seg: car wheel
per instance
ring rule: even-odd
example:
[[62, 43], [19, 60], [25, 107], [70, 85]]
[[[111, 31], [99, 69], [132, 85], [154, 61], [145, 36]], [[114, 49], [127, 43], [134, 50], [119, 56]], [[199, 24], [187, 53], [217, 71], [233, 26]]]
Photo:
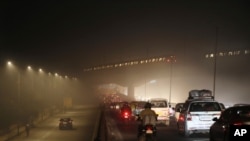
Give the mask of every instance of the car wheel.
[[170, 124], [170, 120], [166, 120], [165, 123], [166, 126], [169, 126]]
[[184, 128], [184, 137], [189, 137], [190, 135], [190, 131], [186, 129], [186, 125]]
[[214, 141], [211, 129], [210, 128], [209, 135], [209, 141]]
[[184, 125], [180, 124], [182, 125], [177, 124], [178, 134], [184, 136], [185, 136], [185, 131], [186, 133]]
[[177, 130], [179, 135], [183, 134], [182, 133], [180, 129], [179, 124], [177, 124]]
[[189, 137], [190, 136], [190, 132], [187, 130], [185, 130], [184, 133], [184, 137]]
[[209, 139], [209, 141], [215, 141], [210, 134]]

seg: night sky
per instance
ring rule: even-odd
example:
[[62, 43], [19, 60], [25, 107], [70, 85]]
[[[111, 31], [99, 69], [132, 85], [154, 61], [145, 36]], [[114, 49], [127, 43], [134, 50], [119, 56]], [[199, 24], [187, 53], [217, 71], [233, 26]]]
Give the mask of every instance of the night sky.
[[65, 73], [76, 74], [80, 73], [84, 68], [117, 62], [137, 59], [154, 56], [160, 56], [176, 54], [189, 54], [195, 51], [200, 50], [206, 52], [213, 52], [215, 44], [216, 26], [218, 29], [218, 45], [220, 50], [241, 49], [250, 49], [250, 6], [248, 1], [244, 0], [216, 2], [207, 1], [167, 2], [162, 3], [138, 1], [134, 2], [119, 2], [97, 1], [93, 2], [53, 1], [40, 1], [9, 1], [3, 4], [3, 11], [1, 25], [1, 30], [0, 51], [1, 59], [9, 59], [17, 60], [24, 64], [33, 64], [55, 71], [59, 70]]

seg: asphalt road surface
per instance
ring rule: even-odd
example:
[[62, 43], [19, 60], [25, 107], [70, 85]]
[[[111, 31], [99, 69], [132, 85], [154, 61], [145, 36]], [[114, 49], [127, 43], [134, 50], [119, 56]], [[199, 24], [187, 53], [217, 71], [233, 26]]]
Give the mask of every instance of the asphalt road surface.
[[[87, 106], [79, 106], [73, 109], [53, 116], [38, 124], [33, 128], [31, 128], [29, 136], [28, 136], [24, 133], [12, 139], [11, 141], [92, 141], [94, 137], [94, 133], [96, 126], [98, 116], [99, 112], [99, 107]], [[72, 130], [59, 130], [58, 126], [59, 124], [59, 119], [62, 117], [69, 117], [73, 119], [73, 126], [74, 126]]]
[[[107, 120], [112, 128], [112, 141], [138, 141], [137, 136], [137, 130], [138, 122], [133, 120], [134, 121], [126, 122], [122, 121], [119, 117], [118, 112], [116, 112], [113, 110], [108, 110], [106, 111], [107, 115]], [[170, 126], [166, 126], [162, 125], [157, 126], [157, 134], [156, 141], [209, 141], [208, 134], [194, 134], [187, 138], [180, 135], [178, 133], [176, 129], [176, 125], [172, 120]]]

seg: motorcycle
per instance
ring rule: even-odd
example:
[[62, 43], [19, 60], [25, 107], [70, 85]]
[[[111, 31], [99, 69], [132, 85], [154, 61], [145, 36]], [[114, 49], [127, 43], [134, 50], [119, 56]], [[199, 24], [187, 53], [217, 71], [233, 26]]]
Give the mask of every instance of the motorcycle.
[[155, 141], [156, 137], [156, 127], [150, 124], [146, 124], [148, 125], [143, 126], [141, 133], [141, 135], [139, 137], [139, 141]]
[[[156, 134], [157, 130], [155, 125], [151, 124], [147, 123], [149, 124], [141, 125], [139, 128], [140, 131], [139, 136], [139, 141], [155, 141], [156, 139]], [[141, 119], [139, 118], [136, 119], [141, 122]]]
[[121, 111], [121, 116], [123, 121], [129, 121], [131, 118], [131, 112], [127, 111], [123, 111], [122, 113]]

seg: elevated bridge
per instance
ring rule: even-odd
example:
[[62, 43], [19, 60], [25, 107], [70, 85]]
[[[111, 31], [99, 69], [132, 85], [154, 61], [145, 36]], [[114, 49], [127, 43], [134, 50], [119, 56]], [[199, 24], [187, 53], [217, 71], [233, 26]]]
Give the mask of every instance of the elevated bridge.
[[[249, 73], [249, 52], [244, 50], [244, 54], [240, 54], [236, 51], [234, 55], [230, 50], [228, 53], [218, 53], [215, 71], [215, 61], [212, 54], [199, 54], [195, 56], [182, 55], [178, 56], [178, 62], [175, 57], [173, 58], [169, 57], [165, 57], [165, 59], [160, 59], [160, 58], [153, 60], [153, 58], [141, 60], [132, 63], [126, 62], [97, 67], [89, 68], [84, 71], [82, 80], [91, 87], [108, 84], [114, 84], [127, 88], [121, 92], [118, 87], [116, 87], [117, 93], [121, 93], [133, 99], [145, 100], [151, 98], [167, 98], [171, 103], [183, 102], [187, 97], [189, 91], [193, 89], [207, 89], [212, 90], [216, 100], [223, 102], [227, 105], [237, 102], [235, 101], [236, 95], [239, 103], [245, 102], [249, 93], [249, 86], [248, 88], [250, 74]], [[225, 94], [228, 97], [225, 99]]]
[[173, 63], [177, 62], [176, 61], [174, 55], [169, 57], [162, 57], [146, 59], [141, 60], [137, 61], [124, 62], [111, 65], [108, 65], [90, 68], [85, 70], [83, 78], [86, 82], [92, 86], [108, 86], [105, 88], [111, 88], [117, 92], [114, 93], [122, 94], [126, 95], [128, 98], [133, 99], [144, 100], [153, 97], [163, 97], [169, 99], [169, 95], [170, 91]]

